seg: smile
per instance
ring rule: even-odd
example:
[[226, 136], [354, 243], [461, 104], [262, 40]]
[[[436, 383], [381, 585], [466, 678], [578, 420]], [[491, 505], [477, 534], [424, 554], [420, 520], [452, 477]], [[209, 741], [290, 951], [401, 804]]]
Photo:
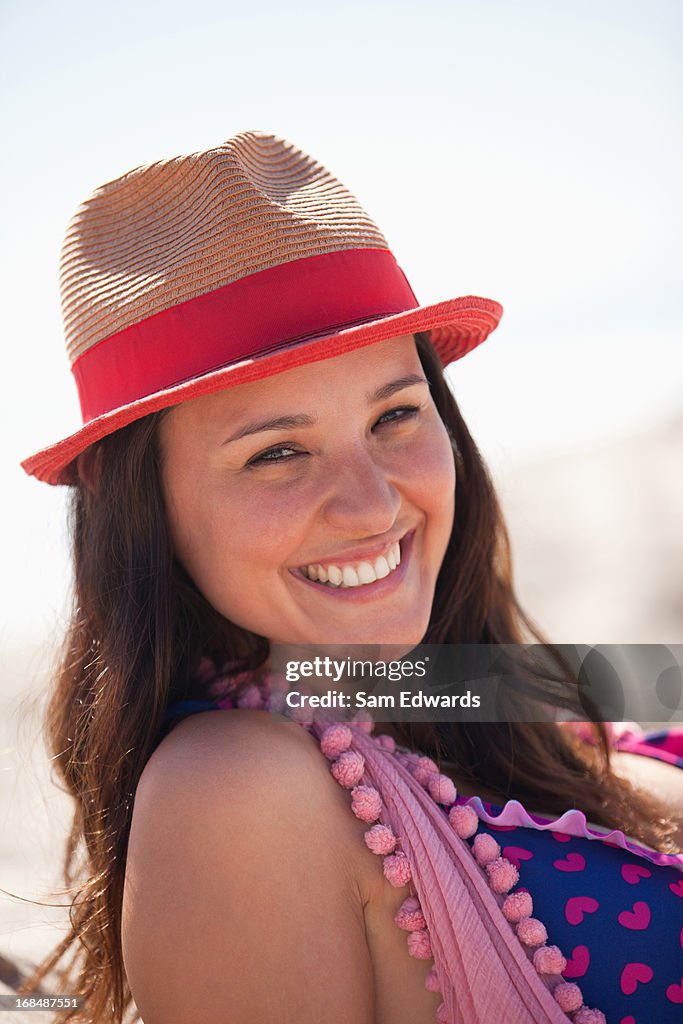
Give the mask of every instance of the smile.
[[396, 541], [388, 549], [386, 553], [377, 557], [373, 561], [365, 560], [355, 563], [341, 563], [325, 565], [319, 564], [313, 564], [301, 567], [301, 572], [311, 580], [315, 581], [327, 586], [346, 588], [363, 586], [374, 583], [390, 575], [400, 565], [401, 559], [400, 542]]

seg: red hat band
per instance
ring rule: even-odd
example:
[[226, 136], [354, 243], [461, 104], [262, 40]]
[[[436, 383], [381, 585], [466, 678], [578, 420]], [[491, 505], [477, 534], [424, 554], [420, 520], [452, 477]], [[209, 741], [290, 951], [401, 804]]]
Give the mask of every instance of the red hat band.
[[416, 308], [420, 305], [390, 250], [357, 248], [311, 256], [267, 269], [166, 309], [104, 339], [75, 359], [72, 369], [76, 381], [84, 423], [157, 392], [233, 363], [260, 356], [299, 341], [332, 334], [337, 330]]

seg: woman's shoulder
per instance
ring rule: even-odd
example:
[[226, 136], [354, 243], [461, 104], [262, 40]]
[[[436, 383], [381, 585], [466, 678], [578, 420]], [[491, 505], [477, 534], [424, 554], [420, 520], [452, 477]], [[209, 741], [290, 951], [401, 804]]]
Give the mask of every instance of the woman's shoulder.
[[307, 765], [312, 770], [324, 768], [312, 737], [300, 725], [280, 715], [247, 709], [194, 713], [178, 722], [158, 745], [147, 764], [140, 781], [141, 786], [150, 786], [171, 776], [186, 779], [201, 774], [205, 785], [211, 785], [212, 781], [227, 776], [232, 782], [237, 778], [246, 784], [259, 785], [274, 769], [277, 777], [287, 767], [290, 771]]
[[292, 825], [308, 825], [312, 831], [308, 842], [314, 843], [324, 827], [328, 836], [333, 835], [337, 844], [355, 849], [363, 830], [362, 823], [349, 813], [348, 799], [329, 773], [329, 765], [314, 737], [297, 723], [280, 715], [249, 709], [219, 713], [199, 713], [183, 720], [160, 743], [146, 765], [136, 791], [133, 821], [147, 814], [156, 817], [161, 812], [172, 813], [176, 820], [179, 813], [220, 818], [227, 814], [234, 825], [237, 813], [243, 814], [242, 827], [266, 828], [269, 813], [275, 806], [281, 810], [277, 823], [278, 828], [288, 825], [281, 815], [287, 810]]
[[[302, 1019], [371, 1020], [372, 969], [364, 931], [362, 880], [356, 822], [315, 741], [301, 726], [261, 712], [244, 710], [234, 713], [196, 715], [178, 725], [161, 743], [147, 764], [136, 793], [126, 869], [122, 927], [124, 962], [134, 998], [146, 1023], [215, 1019], [268, 1021], [301, 1017], [299, 985], [313, 986], [312, 999]], [[269, 987], [275, 984], [284, 1002], [270, 1008], [260, 965], [267, 964]], [[320, 948], [337, 945], [337, 952], [313, 971], [306, 966], [317, 961]], [[195, 1007], [188, 992], [210, 992], [213, 1002]], [[356, 992], [344, 980], [356, 976], [368, 983]], [[354, 1010], [348, 1018], [341, 1008], [350, 1002]]]

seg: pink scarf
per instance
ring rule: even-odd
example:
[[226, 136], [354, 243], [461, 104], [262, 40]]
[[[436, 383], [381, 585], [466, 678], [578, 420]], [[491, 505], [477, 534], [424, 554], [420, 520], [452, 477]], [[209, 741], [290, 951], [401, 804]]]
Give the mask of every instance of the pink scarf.
[[[351, 748], [364, 758], [364, 782], [379, 791], [384, 807], [382, 819], [395, 833], [410, 864], [413, 884], [428, 929], [444, 1010], [441, 1018], [455, 1024], [489, 1024], [498, 1020], [510, 1024], [567, 1024], [568, 1019], [551, 992], [552, 986], [537, 972], [526, 950], [501, 911], [502, 898], [496, 896], [465, 840], [458, 836], [442, 809], [401, 762], [367, 733], [355, 727]], [[313, 726], [318, 739], [324, 734], [324, 727]], [[556, 984], [563, 980], [556, 975]]]

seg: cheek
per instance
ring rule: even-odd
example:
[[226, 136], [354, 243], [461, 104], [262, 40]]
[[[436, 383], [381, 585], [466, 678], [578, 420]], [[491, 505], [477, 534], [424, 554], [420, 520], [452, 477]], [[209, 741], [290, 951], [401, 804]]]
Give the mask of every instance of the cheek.
[[414, 450], [410, 451], [410, 489], [413, 500], [440, 521], [450, 534], [454, 511], [454, 500], [456, 476], [453, 451], [447, 431], [440, 420], [432, 430], [425, 433], [420, 439]]
[[[266, 579], [268, 594], [273, 588], [273, 573], [279, 570], [285, 554], [295, 546], [297, 539], [294, 533], [296, 517], [284, 497], [272, 496], [265, 502], [262, 492], [226, 487], [208, 493], [208, 488], [188, 489], [176, 506], [174, 538], [176, 556], [205, 597], [222, 614], [240, 624], [244, 609], [251, 609], [256, 600], [262, 601]], [[204, 495], [198, 502], [196, 494]]]
[[214, 577], [225, 562], [226, 532], [223, 525], [233, 518], [205, 485], [205, 481], [186, 464], [168, 462], [164, 482], [164, 493], [167, 521], [176, 560], [181, 564], [198, 588], [212, 602], [211, 591], [215, 589]]

